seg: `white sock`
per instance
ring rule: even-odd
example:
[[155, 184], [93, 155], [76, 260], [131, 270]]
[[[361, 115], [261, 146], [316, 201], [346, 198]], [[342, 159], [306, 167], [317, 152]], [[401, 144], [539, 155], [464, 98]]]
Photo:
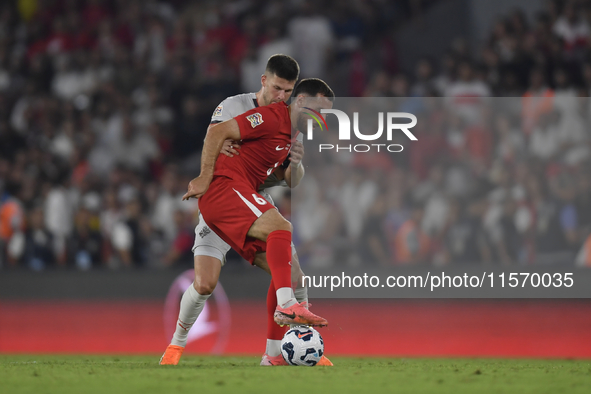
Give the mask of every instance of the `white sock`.
[[301, 288], [296, 288], [294, 291], [294, 295], [296, 299], [299, 303], [304, 302], [308, 302], [308, 291], [307, 287], [299, 287]]
[[202, 295], [197, 292], [192, 283], [191, 286], [186, 290], [181, 299], [180, 306], [179, 316], [173, 337], [170, 344], [185, 347], [187, 342], [187, 336], [190, 329], [197, 319], [204, 307], [206, 301], [211, 295]]
[[273, 357], [279, 356], [281, 353], [281, 340], [277, 340], [267, 339], [266, 352], [267, 355]]
[[278, 305], [282, 308], [290, 307], [296, 303], [297, 303], [293, 291], [291, 287], [284, 287], [277, 290], [276, 291]]

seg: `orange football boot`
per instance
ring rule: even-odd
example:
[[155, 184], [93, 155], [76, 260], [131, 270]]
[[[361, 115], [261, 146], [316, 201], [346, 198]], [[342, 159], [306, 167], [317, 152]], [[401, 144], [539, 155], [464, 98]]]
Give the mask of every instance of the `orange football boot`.
[[312, 313], [303, 305], [299, 303], [296, 303], [291, 306], [286, 308], [277, 307], [274, 316], [274, 321], [281, 326], [293, 324], [300, 325], [304, 325], [320, 327], [328, 326], [327, 320]]
[[319, 366], [333, 366], [333, 364], [327, 357], [323, 355], [322, 357], [316, 365]]
[[162, 365], [177, 365], [179, 362], [185, 348], [180, 346], [169, 344], [166, 349], [165, 352], [161, 358], [159, 364]]

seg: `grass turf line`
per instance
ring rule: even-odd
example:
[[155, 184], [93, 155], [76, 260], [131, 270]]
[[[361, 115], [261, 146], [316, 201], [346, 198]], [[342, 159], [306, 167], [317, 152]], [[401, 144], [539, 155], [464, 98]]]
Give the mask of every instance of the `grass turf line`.
[[0, 392], [4, 394], [33, 393], [37, 394], [104, 393], [110, 394], [125, 393], [149, 394], [156, 393], [257, 393], [300, 392], [337, 393], [382, 392], [397, 393], [588, 393], [591, 386], [591, 360], [536, 360], [490, 359], [354, 358], [334, 357], [335, 367], [259, 367], [260, 358], [244, 357], [184, 356], [179, 366], [158, 366], [159, 356], [100, 356], [0, 355]]

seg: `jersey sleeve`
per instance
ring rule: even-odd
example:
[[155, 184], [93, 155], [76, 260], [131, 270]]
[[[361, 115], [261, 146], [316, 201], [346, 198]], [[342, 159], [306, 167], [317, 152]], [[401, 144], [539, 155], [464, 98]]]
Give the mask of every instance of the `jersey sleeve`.
[[223, 122], [230, 119], [237, 115], [234, 110], [233, 105], [231, 101], [227, 99], [223, 100], [216, 108], [213, 113], [209, 124], [215, 124]]
[[250, 140], [257, 139], [263, 136], [276, 133], [282, 120], [277, 112], [267, 106], [268, 107], [260, 107], [253, 109], [235, 117], [239, 127], [242, 140]]

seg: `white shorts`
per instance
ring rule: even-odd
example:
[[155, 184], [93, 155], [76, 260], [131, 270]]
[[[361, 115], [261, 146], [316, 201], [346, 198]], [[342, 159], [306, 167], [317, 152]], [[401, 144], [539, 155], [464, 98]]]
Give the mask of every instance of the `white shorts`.
[[[226, 261], [226, 255], [231, 248], [228, 244], [219, 237], [207, 224], [200, 213], [199, 216], [199, 222], [195, 229], [195, 241], [192, 249], [194, 256], [209, 256], [220, 260], [223, 266]], [[258, 192], [270, 203], [275, 206], [274, 202], [271, 196], [264, 191]], [[296, 254], [295, 246], [292, 241], [291, 247], [292, 249], [292, 255]]]

